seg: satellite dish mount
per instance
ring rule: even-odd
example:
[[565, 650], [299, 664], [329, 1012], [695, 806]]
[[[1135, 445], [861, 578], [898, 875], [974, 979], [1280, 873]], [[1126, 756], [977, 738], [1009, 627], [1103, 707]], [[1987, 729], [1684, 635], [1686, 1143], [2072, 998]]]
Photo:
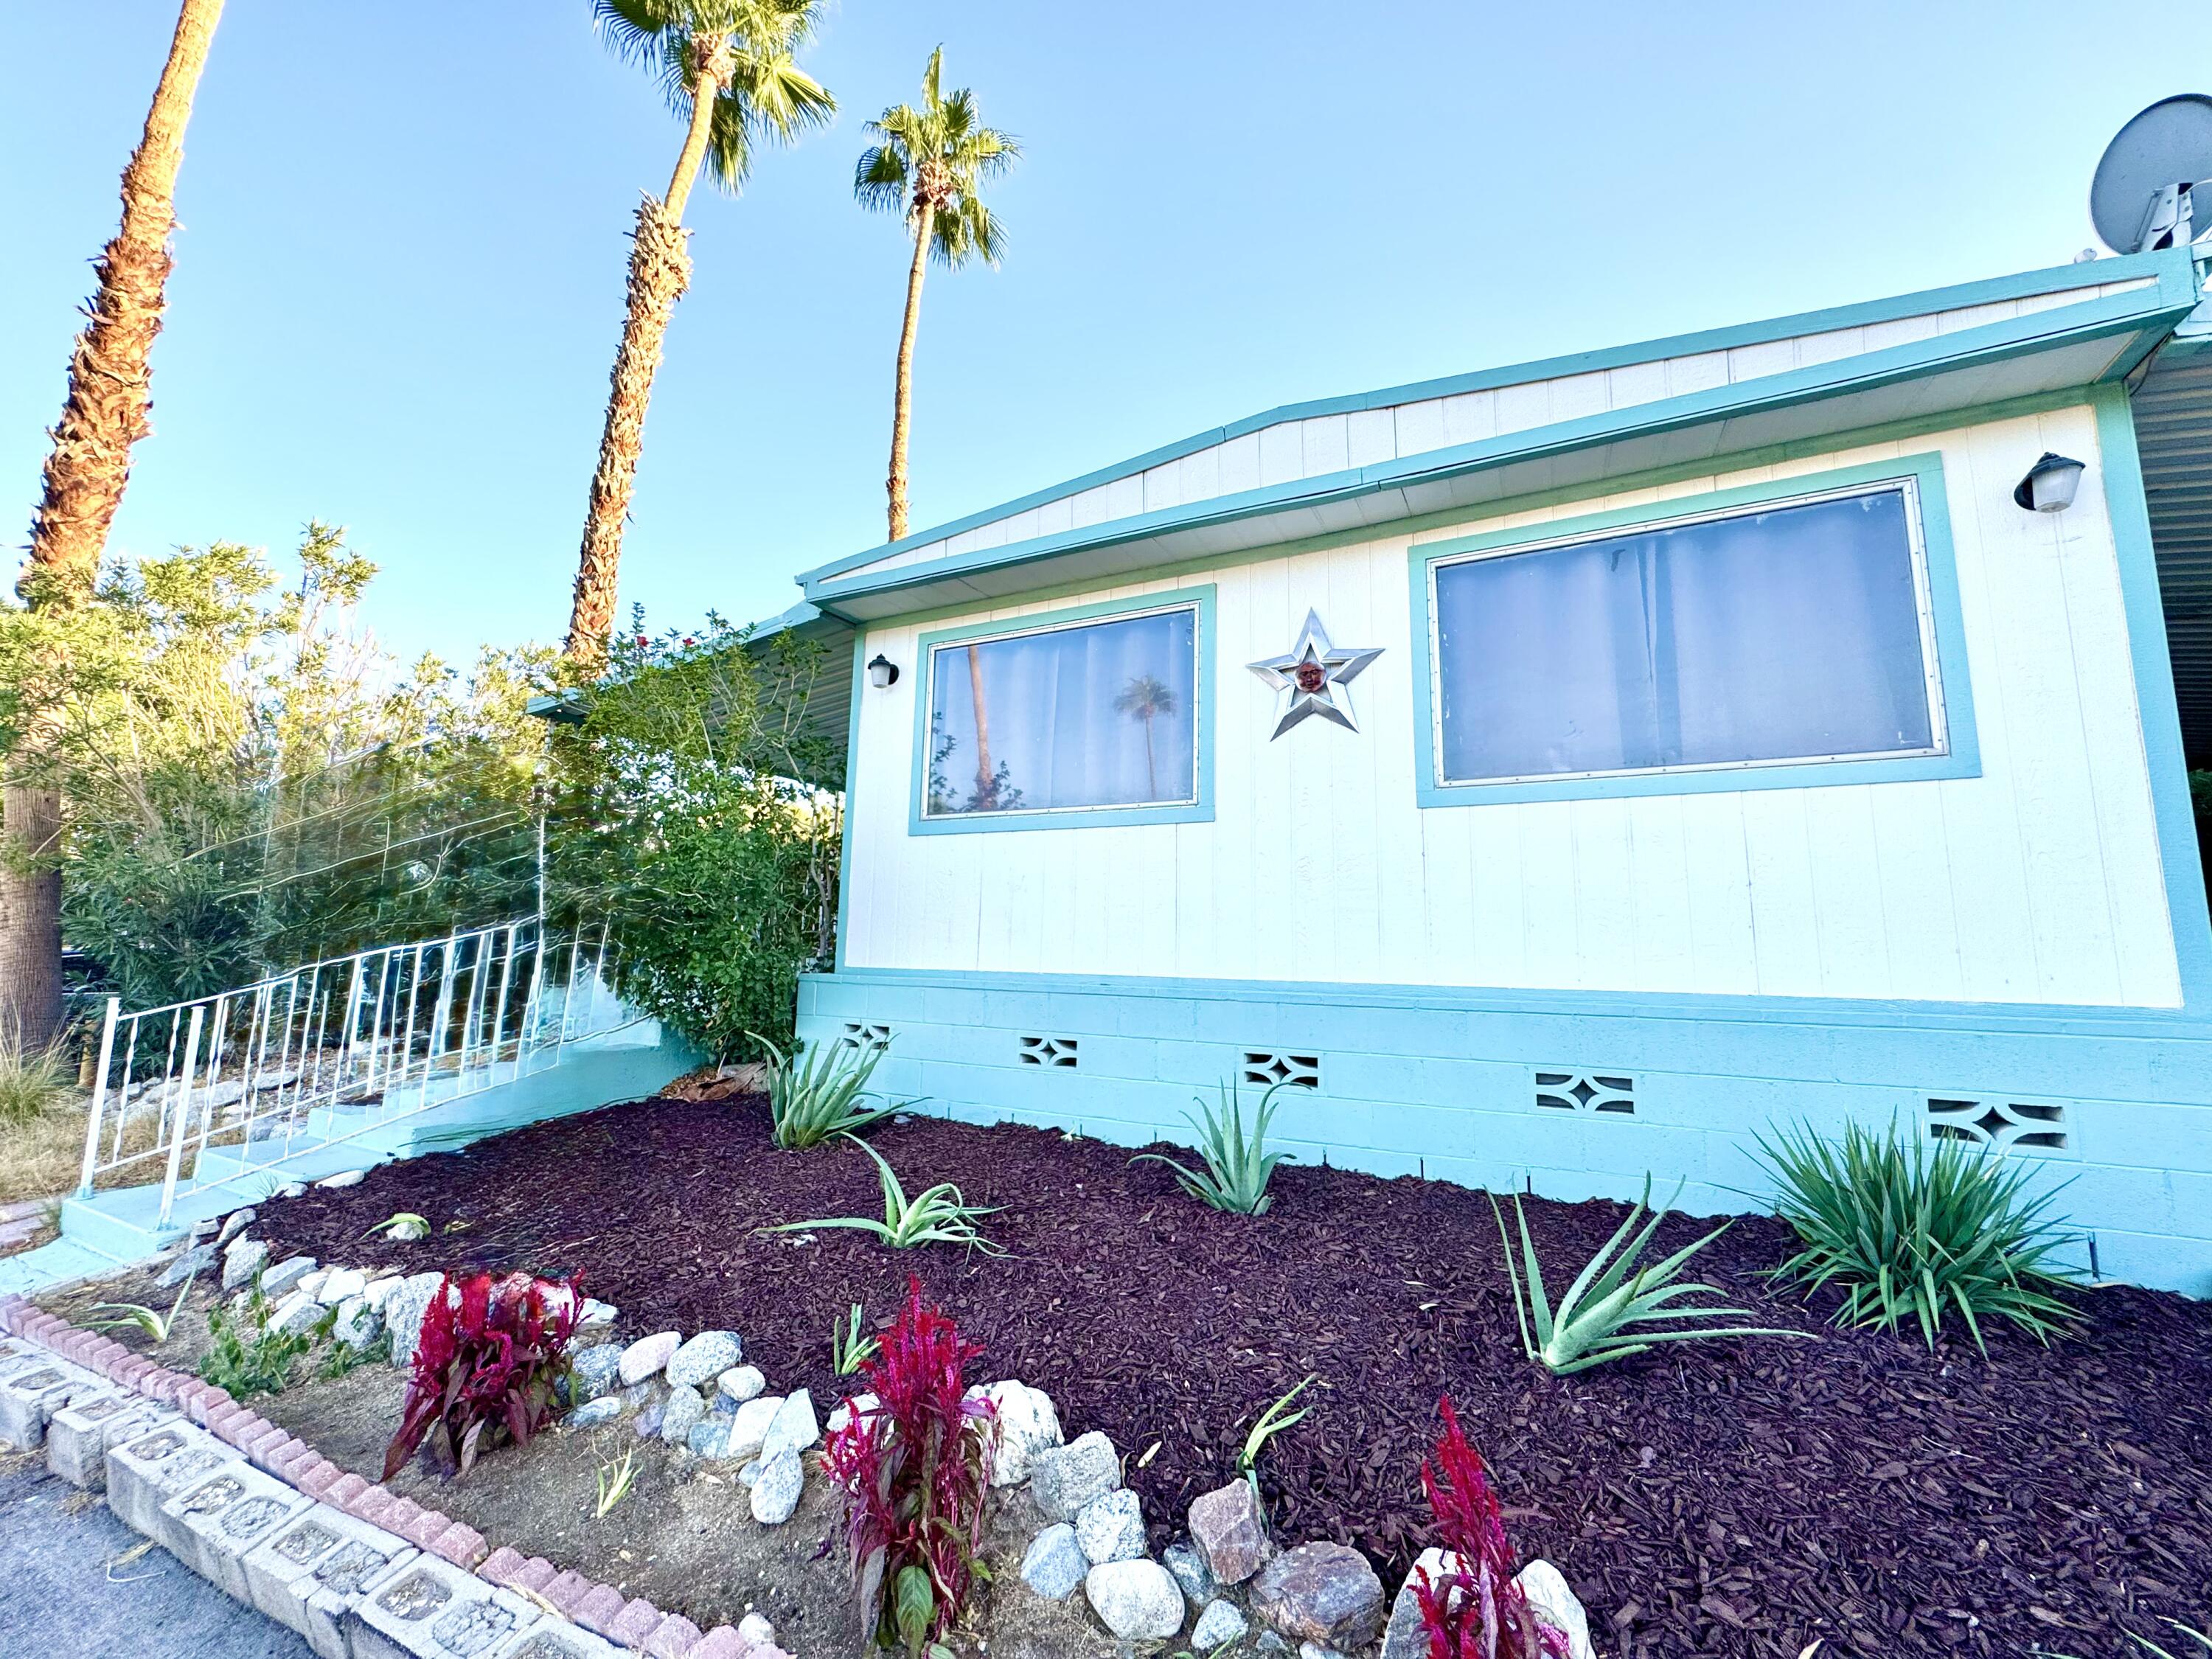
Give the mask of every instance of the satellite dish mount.
[[2212, 230], [2212, 95], [2183, 94], [2157, 101], [2132, 118], [2110, 142], [2098, 166], [2092, 185], [2090, 211], [2098, 234], [2114, 252], [2125, 254], [2190, 245], [2203, 231]]

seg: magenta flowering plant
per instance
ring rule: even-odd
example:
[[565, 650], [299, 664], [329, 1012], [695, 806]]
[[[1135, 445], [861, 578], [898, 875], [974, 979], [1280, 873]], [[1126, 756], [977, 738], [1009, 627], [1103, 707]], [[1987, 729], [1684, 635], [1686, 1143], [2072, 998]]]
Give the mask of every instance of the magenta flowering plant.
[[828, 1437], [822, 1465], [843, 1497], [846, 1536], [863, 1637], [914, 1656], [937, 1651], [963, 1609], [980, 1567], [977, 1558], [997, 1437], [995, 1414], [988, 1397], [968, 1393], [965, 1368], [983, 1352], [941, 1310], [924, 1304], [919, 1278], [911, 1276], [906, 1305], [861, 1368], [873, 1401], [847, 1401], [848, 1419]]
[[1439, 1401], [1445, 1428], [1431, 1458], [1423, 1464], [1422, 1482], [1446, 1556], [1439, 1571], [1417, 1567], [1414, 1589], [1428, 1643], [1429, 1659], [1568, 1659], [1567, 1638], [1540, 1619], [1516, 1580], [1518, 1565], [1484, 1461], [1465, 1437], [1449, 1395]]

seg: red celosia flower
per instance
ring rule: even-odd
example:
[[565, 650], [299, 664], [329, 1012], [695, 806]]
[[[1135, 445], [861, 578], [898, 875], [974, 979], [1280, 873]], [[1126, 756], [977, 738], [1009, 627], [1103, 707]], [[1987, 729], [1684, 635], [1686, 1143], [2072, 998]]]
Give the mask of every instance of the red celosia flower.
[[449, 1455], [457, 1470], [464, 1473], [502, 1431], [518, 1444], [525, 1443], [560, 1409], [556, 1387], [569, 1368], [567, 1348], [580, 1313], [580, 1280], [551, 1281], [516, 1272], [497, 1279], [484, 1273], [458, 1281], [448, 1275], [434, 1292], [423, 1318], [399, 1430], [388, 1447], [383, 1478], [388, 1480], [404, 1466], [431, 1429], [443, 1423]]
[[850, 1413], [848, 1421], [828, 1437], [822, 1460], [825, 1472], [844, 1492], [847, 1537], [864, 1638], [920, 1653], [924, 1642], [943, 1638], [966, 1602], [980, 1539], [997, 1433], [994, 1409], [987, 1397], [968, 1397], [963, 1372], [982, 1347], [962, 1337], [951, 1318], [922, 1303], [920, 1279], [910, 1276], [908, 1303], [863, 1369], [876, 1404]]
[[1449, 1395], [1439, 1402], [1446, 1427], [1431, 1462], [1423, 1463], [1422, 1481], [1447, 1558], [1438, 1575], [1417, 1568], [1414, 1589], [1429, 1645], [1429, 1659], [1567, 1659], [1566, 1638], [1538, 1618], [1515, 1579], [1517, 1565], [1483, 1460], [1464, 1437]]

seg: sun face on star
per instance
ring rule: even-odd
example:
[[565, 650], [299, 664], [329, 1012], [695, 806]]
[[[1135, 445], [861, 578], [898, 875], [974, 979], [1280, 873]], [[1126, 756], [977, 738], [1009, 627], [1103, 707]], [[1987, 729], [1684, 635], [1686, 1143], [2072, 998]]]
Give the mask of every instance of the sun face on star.
[[1277, 722], [1270, 737], [1278, 738], [1310, 717], [1316, 716], [1352, 732], [1358, 730], [1348, 684], [1381, 654], [1381, 647], [1334, 647], [1316, 611], [1310, 611], [1297, 640], [1286, 654], [1247, 665], [1253, 672], [1278, 693]]

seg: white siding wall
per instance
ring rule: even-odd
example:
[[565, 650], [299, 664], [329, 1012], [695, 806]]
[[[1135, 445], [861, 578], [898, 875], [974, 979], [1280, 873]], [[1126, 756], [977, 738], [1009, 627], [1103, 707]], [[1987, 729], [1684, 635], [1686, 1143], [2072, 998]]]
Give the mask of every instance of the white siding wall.
[[1281, 422], [1193, 453], [1162, 465], [978, 525], [951, 537], [911, 547], [845, 574], [870, 574], [1228, 495], [1459, 445], [1838, 360], [2144, 287], [2150, 278], [1942, 311], [1881, 323], [1373, 409]]
[[[918, 635], [928, 629], [1077, 604], [1071, 597], [869, 631], [866, 646], [908, 668], [894, 689], [864, 692], [856, 760], [846, 957], [854, 966], [1526, 988], [2172, 1006], [2180, 997], [2112, 540], [2094, 466], [2072, 511], [2049, 518], [2021, 513], [2008, 497], [2022, 471], [2044, 449], [2094, 457], [2094, 418], [2073, 409], [1439, 530], [1098, 591], [1093, 599], [1217, 583], [1216, 821], [1193, 824], [911, 836], [908, 832]], [[1931, 450], [1944, 456], [1984, 775], [1963, 780], [1429, 809], [1415, 805], [1407, 545]], [[1285, 650], [1310, 605], [1338, 642], [1386, 648], [1355, 687], [1363, 730], [1356, 736], [1315, 721], [1271, 744], [1272, 697], [1244, 664]]]

